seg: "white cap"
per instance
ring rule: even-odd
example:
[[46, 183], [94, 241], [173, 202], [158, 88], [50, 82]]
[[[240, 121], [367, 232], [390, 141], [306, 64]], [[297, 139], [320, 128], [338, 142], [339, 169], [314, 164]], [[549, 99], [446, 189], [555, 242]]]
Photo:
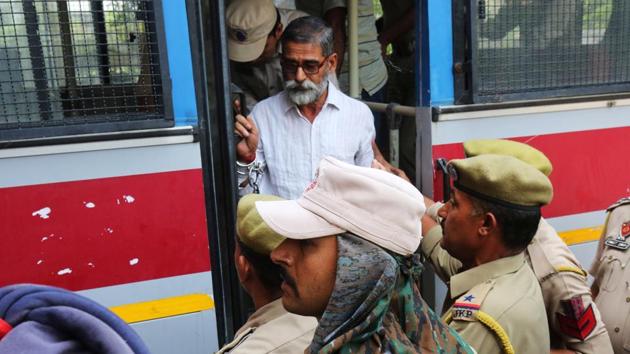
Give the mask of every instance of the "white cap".
[[309, 239], [338, 234], [348, 231], [393, 252], [406, 256], [416, 252], [422, 238], [420, 220], [425, 211], [425, 207], [422, 194], [410, 183], [390, 173], [376, 169], [354, 166], [326, 156], [320, 163], [317, 177], [307, 188], [301, 197], [296, 200], [282, 201], [256, 202], [256, 207], [260, 215], [267, 225], [282, 236], [292, 239]]

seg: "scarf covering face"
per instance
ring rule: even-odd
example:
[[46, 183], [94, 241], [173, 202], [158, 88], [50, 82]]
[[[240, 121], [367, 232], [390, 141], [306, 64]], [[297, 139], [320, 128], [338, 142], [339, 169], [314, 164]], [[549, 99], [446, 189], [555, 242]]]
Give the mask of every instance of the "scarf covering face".
[[334, 289], [326, 309], [320, 320], [313, 340], [306, 353], [319, 354], [337, 353], [348, 354], [352, 353], [363, 354], [389, 353], [393, 354], [412, 353], [455, 353], [470, 354], [474, 351], [429, 308], [422, 298], [417, 285], [422, 268], [419, 255], [405, 257], [394, 255], [371, 243], [349, 233], [345, 233], [337, 237], [338, 245], [337, 271]]

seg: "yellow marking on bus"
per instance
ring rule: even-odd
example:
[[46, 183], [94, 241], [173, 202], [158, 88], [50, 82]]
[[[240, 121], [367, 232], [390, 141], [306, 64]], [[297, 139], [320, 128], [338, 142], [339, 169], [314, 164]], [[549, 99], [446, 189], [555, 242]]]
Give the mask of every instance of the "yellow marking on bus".
[[198, 312], [214, 308], [214, 301], [208, 294], [191, 294], [187, 295], [167, 298], [152, 301], [142, 302], [112, 307], [109, 309], [128, 323], [133, 323]]
[[559, 235], [564, 241], [567, 245], [571, 245], [588, 242], [594, 241], [598, 241], [602, 233], [603, 225], [595, 227], [574, 230], [562, 232], [559, 233]]

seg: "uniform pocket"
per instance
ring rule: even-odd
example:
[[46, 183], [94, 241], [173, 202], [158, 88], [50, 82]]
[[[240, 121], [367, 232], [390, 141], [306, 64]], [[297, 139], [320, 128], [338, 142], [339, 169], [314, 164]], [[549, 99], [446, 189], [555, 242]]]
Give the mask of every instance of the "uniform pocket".
[[604, 254], [601, 261], [599, 271], [598, 277], [602, 279], [601, 284], [601, 290], [609, 292], [614, 292], [621, 284], [623, 276], [623, 265], [622, 260], [615, 256], [610, 254]]

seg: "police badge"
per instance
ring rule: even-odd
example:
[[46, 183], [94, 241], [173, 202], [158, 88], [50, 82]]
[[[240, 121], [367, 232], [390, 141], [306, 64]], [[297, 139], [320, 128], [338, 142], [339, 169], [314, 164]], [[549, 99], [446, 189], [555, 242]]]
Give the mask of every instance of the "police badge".
[[606, 245], [613, 248], [619, 249], [624, 251], [630, 248], [630, 243], [626, 242], [626, 238], [630, 235], [630, 221], [623, 223], [618, 234], [615, 238], [611, 237], [607, 238], [605, 242]]

